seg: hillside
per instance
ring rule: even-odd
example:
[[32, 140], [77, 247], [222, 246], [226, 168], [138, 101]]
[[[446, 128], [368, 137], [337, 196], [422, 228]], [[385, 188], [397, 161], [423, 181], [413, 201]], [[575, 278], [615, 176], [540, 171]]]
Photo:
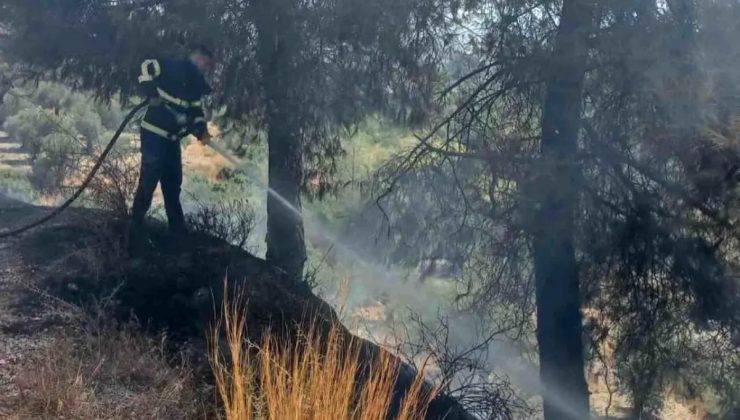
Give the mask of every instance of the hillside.
[[[325, 325], [337, 319], [333, 310], [308, 289], [288, 282], [261, 260], [236, 247], [203, 234], [195, 234], [185, 243], [180, 243], [177, 250], [169, 249], [161, 229], [153, 228], [151, 247], [141, 249], [136, 258], [128, 258], [117, 238], [123, 225], [99, 211], [76, 209], [50, 224], [20, 238], [0, 244], [0, 260], [5, 268], [0, 281], [3, 297], [0, 301], [2, 348], [0, 352], [0, 384], [6, 396], [18, 395], [17, 380], [21, 366], [68, 324], [57, 305], [44, 303], [65, 302], [74, 308], [89, 308], [106, 300], [111, 314], [121, 321], [130, 320], [132, 316], [150, 332], [168, 331], [175, 346], [185, 345], [202, 364], [206, 351], [205, 332], [214, 319], [214, 302], [219, 302], [223, 292], [224, 279], [227, 275], [232, 289], [242, 289], [248, 301], [247, 334], [255, 342], [267, 329], [290, 335], [311, 315], [323, 320]], [[44, 209], [3, 198], [0, 202], [0, 230], [17, 225], [43, 214]], [[433, 403], [427, 418], [463, 419], [465, 415], [452, 400], [439, 396]], [[413, 373], [403, 369], [396, 386], [396, 399], [400, 398], [413, 379]], [[365, 360], [372, 360], [383, 350], [364, 340], [361, 347]], [[9, 401], [1, 401], [0, 408], [7, 407]], [[42, 309], [56, 306], [56, 312]]]

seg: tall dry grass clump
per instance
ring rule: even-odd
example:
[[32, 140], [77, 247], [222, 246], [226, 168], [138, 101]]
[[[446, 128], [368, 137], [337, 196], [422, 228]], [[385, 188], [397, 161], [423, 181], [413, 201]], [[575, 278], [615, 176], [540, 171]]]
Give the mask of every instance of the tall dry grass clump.
[[[225, 299], [222, 318], [212, 333], [210, 351], [218, 391], [227, 420], [265, 419], [270, 420], [386, 420], [391, 413], [394, 385], [399, 373], [399, 361], [385, 351], [368, 364], [363, 358], [360, 340], [347, 334], [339, 325], [332, 325], [323, 335], [320, 329], [320, 321], [316, 320], [290, 340], [273, 333], [266, 333], [259, 344], [248, 343], [245, 336], [246, 320], [245, 305], [231, 303]], [[424, 386], [424, 379], [420, 373], [416, 378], [393, 418], [400, 420], [419, 420], [424, 418], [430, 402], [437, 394]]]

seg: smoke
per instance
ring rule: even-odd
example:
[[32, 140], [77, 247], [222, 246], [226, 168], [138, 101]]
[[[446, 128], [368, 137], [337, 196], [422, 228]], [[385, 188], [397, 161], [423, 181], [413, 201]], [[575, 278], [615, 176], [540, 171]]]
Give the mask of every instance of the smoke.
[[[437, 321], [436, 315], [443, 315], [449, 335], [445, 339], [450, 353], [462, 353], [480, 346], [482, 340], [486, 339], [493, 327], [487, 316], [478, 314], [473, 311], [458, 310], [450, 299], [434, 291], [432, 282], [422, 284], [412, 278], [406, 270], [400, 267], [386, 265], [358, 256], [352, 243], [342, 243], [335, 251], [341, 265], [352, 267], [352, 274], [348, 307], [351, 311], [372, 300], [381, 301], [388, 307], [405, 309], [400, 311], [409, 314], [420, 314], [426, 322], [433, 323]], [[575, 419], [578, 413], [572, 407], [571, 399], [558, 384], [545, 384], [541, 382], [538, 367], [532, 360], [532, 349], [515, 340], [511, 339], [504, 334], [500, 334], [477, 351], [482, 356], [481, 367], [488, 370], [489, 375], [480, 377], [478, 381], [485, 382], [492, 376], [506, 379], [531, 406], [539, 406], [542, 395], [548, 395], [551, 402], [556, 405], [564, 412], [570, 412]], [[324, 299], [331, 301], [332, 295], [326, 294]], [[371, 335], [375, 333], [383, 333], [379, 331], [370, 331]]]
[[14, 202], [21, 202], [27, 204], [33, 204], [34, 200], [32, 196], [28, 193], [20, 189], [13, 188], [12, 186], [4, 184], [0, 185], [0, 203], [3, 203], [4, 207], [7, 203]]
[[[412, 326], [410, 320], [416, 318], [432, 326], [443, 318], [446, 325], [445, 352], [462, 354], [478, 347], [483, 376], [479, 377], [478, 382], [486, 382], [493, 376], [507, 379], [522, 396], [532, 398], [545, 392], [554, 394], [557, 387], [545, 387], [540, 383], [538, 368], [530, 359], [531, 349], [518, 344], [503, 333], [495, 335], [494, 339], [488, 340], [491, 331], [495, 328], [488, 315], [479, 314], [472, 310], [460, 310], [453, 299], [458, 293], [456, 279], [433, 279], [423, 282], [419, 281], [417, 273], [408, 267], [381, 261], [380, 257], [383, 253], [373, 248], [369, 243], [380, 244], [365, 236], [339, 235], [323, 224], [312, 208], [308, 207], [303, 211], [308, 240], [320, 244], [325, 252], [331, 253], [334, 266], [349, 274], [349, 292], [345, 308], [350, 314], [362, 307], [379, 301], [386, 310], [393, 312], [392, 321], [386, 324], [363, 325], [370, 335], [381, 341], [384, 334], [394, 333], [393, 329], [398, 325]], [[336, 297], [336, 289], [323, 289], [323, 298], [330, 302]], [[564, 411], [569, 411], [566, 397], [557, 395], [553, 400], [562, 404]], [[415, 345], [415, 332], [411, 331], [409, 337], [392, 337], [410, 340], [409, 345]], [[350, 317], [349, 323], [357, 321]], [[488, 342], [481, 347], [483, 340]], [[351, 328], [357, 325], [347, 325]]]

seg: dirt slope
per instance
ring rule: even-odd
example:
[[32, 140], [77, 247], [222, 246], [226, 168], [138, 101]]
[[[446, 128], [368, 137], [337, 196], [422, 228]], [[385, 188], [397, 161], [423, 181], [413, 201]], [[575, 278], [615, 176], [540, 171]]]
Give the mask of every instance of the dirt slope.
[[[308, 289], [291, 283], [261, 260], [235, 247], [206, 235], [194, 234], [186, 241], [170, 243], [160, 227], [152, 227], [147, 241], [141, 242], [134, 258], [130, 258], [119, 239], [125, 235], [124, 225], [99, 212], [77, 209], [23, 237], [0, 243], [0, 366], [0, 386], [10, 387], [13, 367], [21, 358], [49, 338], [51, 328], [64, 328], [64, 320], [43, 312], [42, 298], [59, 299], [84, 306], [95, 299], [111, 295], [118, 316], [122, 318], [134, 316], [154, 332], [166, 328], [178, 341], [194, 343], [195, 348], [203, 344], [204, 332], [214, 318], [214, 301], [219, 302], [223, 292], [224, 279], [227, 275], [231, 283], [242, 287], [248, 300], [248, 334], [255, 340], [268, 328], [290, 334], [310, 313], [328, 321], [337, 319], [334, 311]], [[0, 197], [0, 230], [19, 225], [43, 214], [47, 209], [30, 206]], [[464, 419], [468, 416], [450, 399], [440, 396], [432, 406], [428, 418]], [[412, 373], [404, 369], [397, 385], [399, 399], [413, 378]], [[382, 350], [369, 342], [363, 342], [364, 353], [369, 361]], [[32, 289], [43, 292], [26, 293]]]

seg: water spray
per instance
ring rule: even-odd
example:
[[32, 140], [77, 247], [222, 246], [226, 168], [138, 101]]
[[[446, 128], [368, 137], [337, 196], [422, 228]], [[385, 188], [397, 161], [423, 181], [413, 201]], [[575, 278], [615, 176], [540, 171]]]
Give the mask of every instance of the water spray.
[[[308, 213], [299, 209], [279, 193], [268, 185], [257, 178], [250, 175], [242, 171], [246, 175], [261, 188], [265, 190], [269, 195], [277, 200], [298, 218], [307, 218], [311, 223], [318, 234], [331, 243], [337, 249], [348, 256], [363, 267], [373, 267], [373, 264], [369, 263], [347, 244], [343, 243], [337, 236], [333, 234], [319, 222], [316, 217], [313, 217]], [[207, 145], [236, 168], [242, 165], [242, 161], [229, 152], [221, 145], [212, 141]], [[382, 274], [387, 276], [387, 272]]]

